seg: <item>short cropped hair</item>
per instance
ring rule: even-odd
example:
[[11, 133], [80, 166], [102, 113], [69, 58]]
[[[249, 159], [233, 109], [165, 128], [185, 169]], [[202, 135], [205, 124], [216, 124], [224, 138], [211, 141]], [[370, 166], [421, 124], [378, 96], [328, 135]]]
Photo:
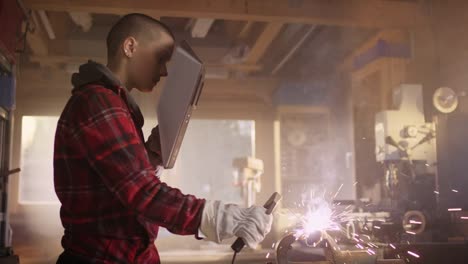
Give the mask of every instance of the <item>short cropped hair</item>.
[[135, 37], [138, 41], [152, 40], [156, 37], [160, 36], [160, 32], [164, 32], [168, 34], [175, 40], [174, 36], [169, 27], [158, 20], [144, 14], [132, 13], [133, 14], [128, 14], [119, 19], [112, 27], [107, 36], [106, 40], [107, 48], [107, 52], [108, 58], [112, 58], [117, 54], [119, 47], [122, 43], [127, 37], [131, 36]]

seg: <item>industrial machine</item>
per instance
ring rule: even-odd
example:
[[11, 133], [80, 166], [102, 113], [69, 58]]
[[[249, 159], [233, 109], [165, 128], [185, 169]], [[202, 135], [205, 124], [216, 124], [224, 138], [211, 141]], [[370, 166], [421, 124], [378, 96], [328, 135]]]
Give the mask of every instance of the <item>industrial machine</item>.
[[390, 213], [391, 221], [396, 221], [402, 224], [402, 229], [412, 235], [422, 235], [428, 226], [428, 220], [436, 218], [435, 212], [436, 204], [436, 174], [437, 170], [436, 149], [436, 137], [435, 124], [425, 122], [423, 105], [422, 86], [403, 84], [395, 90], [393, 98], [394, 110], [383, 111], [376, 114], [375, 124], [376, 160], [383, 163], [386, 171], [383, 180], [383, 195], [378, 207]]
[[[459, 228], [463, 208], [451, 208], [440, 204], [441, 183], [446, 182], [447, 175], [440, 170], [438, 160], [442, 153], [438, 153], [439, 139], [438, 132], [444, 128], [434, 119], [429, 122], [425, 121], [422, 85], [402, 84], [394, 90], [393, 99], [393, 109], [377, 113], [375, 119], [376, 160], [384, 165], [385, 173], [381, 179], [382, 193], [380, 202], [374, 203], [354, 203], [354, 212], [355, 216], [353, 223], [356, 232], [370, 237], [373, 243], [383, 243], [386, 257], [407, 256], [406, 258], [413, 258], [412, 263], [463, 263], [466, 256], [467, 245], [465, 241], [468, 234]], [[435, 107], [444, 114], [452, 113], [457, 107], [458, 101], [456, 94], [450, 88], [439, 88], [434, 94], [433, 102]], [[408, 252], [418, 252], [417, 257], [406, 254]]]
[[[355, 201], [335, 201], [333, 210], [347, 214], [345, 218], [338, 219], [339, 230], [321, 230], [318, 234], [311, 233], [304, 237], [293, 233], [286, 234], [276, 245], [276, 256], [278, 264], [295, 263], [346, 264], [414, 263], [434, 264], [449, 263], [466, 263], [468, 258], [467, 229], [463, 222], [468, 216], [462, 208], [448, 206], [447, 199], [441, 196], [444, 187], [447, 190], [449, 175], [440, 174], [438, 159], [442, 156], [438, 151], [439, 143], [438, 131], [445, 131], [436, 118], [433, 122], [427, 122], [424, 114], [422, 85], [402, 84], [393, 91], [393, 109], [376, 113], [375, 120], [375, 148], [376, 161], [382, 163], [386, 172], [380, 176], [381, 199], [377, 201], [362, 199]], [[456, 93], [448, 88], [439, 88], [434, 94], [433, 102], [436, 109], [445, 115], [451, 113], [457, 108], [459, 101]], [[450, 192], [460, 192], [453, 188]]]

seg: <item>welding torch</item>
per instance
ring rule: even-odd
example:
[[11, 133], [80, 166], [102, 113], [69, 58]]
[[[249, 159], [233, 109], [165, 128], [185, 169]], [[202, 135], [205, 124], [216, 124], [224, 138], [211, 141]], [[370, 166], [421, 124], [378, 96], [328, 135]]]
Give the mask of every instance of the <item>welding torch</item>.
[[[264, 207], [266, 210], [266, 214], [269, 215], [271, 214], [281, 199], [282, 197], [278, 192], [274, 192], [270, 197], [264, 205]], [[235, 254], [239, 253], [244, 247], [245, 246], [245, 242], [241, 238], [237, 238], [235, 242], [230, 246], [234, 250]]]

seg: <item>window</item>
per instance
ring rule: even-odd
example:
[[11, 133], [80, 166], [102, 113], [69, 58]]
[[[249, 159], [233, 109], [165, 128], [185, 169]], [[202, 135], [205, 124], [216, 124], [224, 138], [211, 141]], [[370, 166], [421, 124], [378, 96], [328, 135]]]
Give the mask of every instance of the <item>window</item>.
[[23, 116], [22, 121], [21, 154], [21, 172], [19, 190], [19, 203], [59, 203], [54, 190], [53, 175], [53, 162], [54, 140], [55, 133], [58, 117], [44, 116]]
[[[241, 188], [234, 186], [234, 180], [235, 170], [232, 163], [235, 158], [253, 155], [254, 141], [254, 121], [244, 120], [210, 120], [192, 119], [187, 130], [178, 156], [174, 168], [163, 173], [162, 179], [170, 185], [181, 189], [183, 193], [196, 195], [198, 197], [212, 200], [216, 199], [234, 203], [242, 203]], [[147, 120], [144, 130], [145, 136], [149, 136], [151, 129], [157, 121], [154, 120]]]
[[[188, 128], [174, 169], [165, 171], [162, 178], [170, 185], [181, 189], [184, 193], [193, 194], [201, 198], [212, 199], [221, 199], [227, 202], [241, 203], [241, 189], [233, 185], [233, 180], [235, 172], [232, 163], [234, 158], [253, 155], [254, 122], [241, 120], [191, 120]], [[22, 120], [21, 165], [20, 189], [19, 197], [20, 203], [58, 203], [54, 189], [53, 180], [53, 164], [54, 138], [58, 117], [42, 116], [24, 116]], [[145, 137], [148, 137], [152, 127], [156, 124], [156, 120], [146, 120], [144, 130]]]

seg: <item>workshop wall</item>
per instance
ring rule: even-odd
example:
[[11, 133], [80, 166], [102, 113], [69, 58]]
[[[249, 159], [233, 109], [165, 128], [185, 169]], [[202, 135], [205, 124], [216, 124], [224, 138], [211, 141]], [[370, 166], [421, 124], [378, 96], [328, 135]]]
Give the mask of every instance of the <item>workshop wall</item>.
[[301, 200], [303, 195], [315, 189], [325, 190], [333, 194], [341, 187], [336, 199], [351, 200], [355, 198], [354, 178], [350, 162], [346, 162], [352, 152], [349, 136], [350, 123], [352, 119], [349, 110], [349, 96], [344, 86], [344, 82], [333, 76], [327, 76], [327, 78], [317, 79], [313, 78], [301, 81], [284, 81], [276, 92], [273, 100], [277, 106], [278, 119], [281, 124], [280, 133], [281, 176], [283, 199], [283, 205], [290, 208], [294, 208], [294, 204]]
[[434, 0], [432, 7], [434, 35], [438, 64], [437, 70], [439, 79], [439, 84], [447, 86], [457, 90], [467, 90], [468, 76], [467, 72], [468, 68], [468, 36], [466, 33], [466, 26], [468, 22], [468, 17], [465, 12], [468, 8], [468, 1], [446, 0]]

